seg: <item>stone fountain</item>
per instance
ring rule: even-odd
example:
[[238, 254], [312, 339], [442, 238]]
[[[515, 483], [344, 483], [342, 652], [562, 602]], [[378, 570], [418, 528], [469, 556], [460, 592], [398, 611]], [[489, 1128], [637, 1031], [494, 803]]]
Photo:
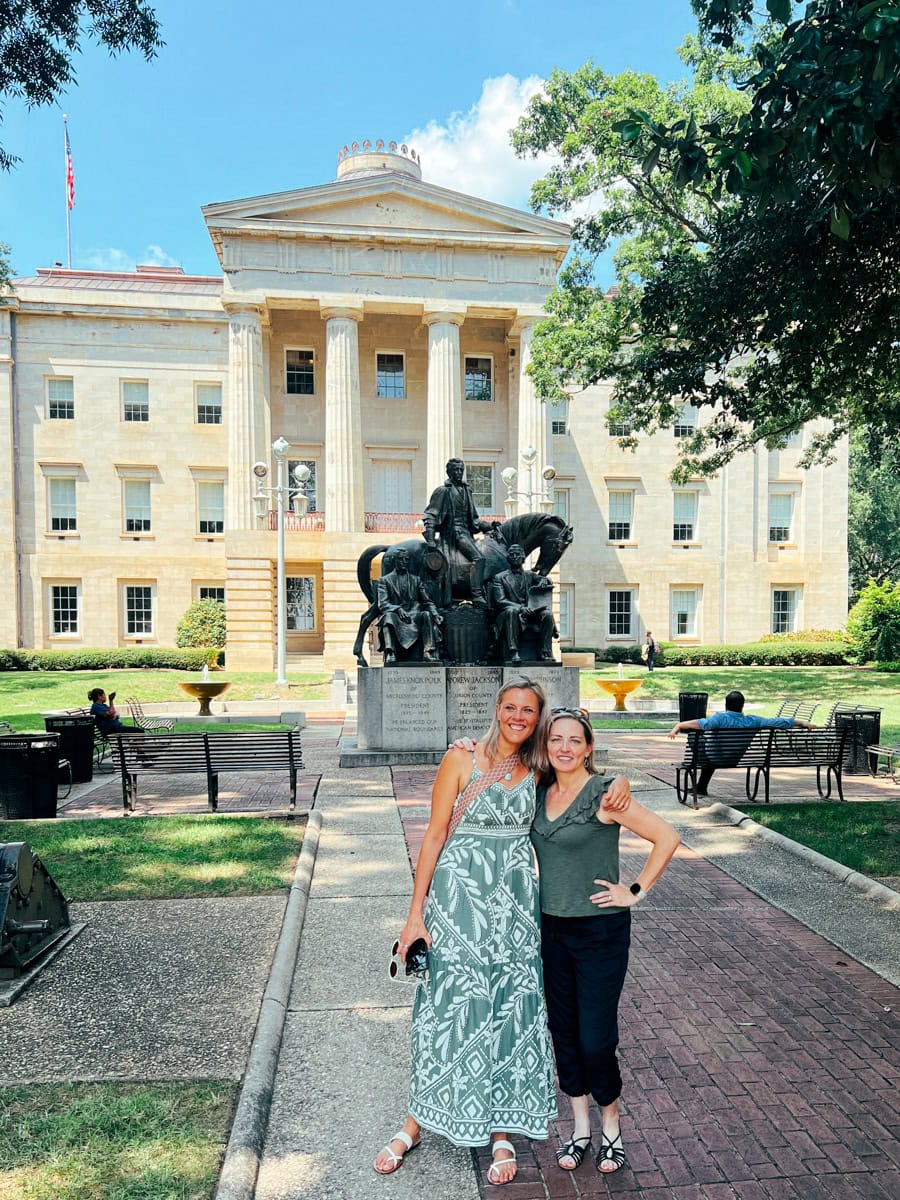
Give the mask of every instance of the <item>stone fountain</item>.
[[201, 681], [180, 681], [179, 686], [191, 696], [199, 700], [198, 716], [205, 717], [213, 717], [209, 701], [227, 691], [231, 685], [230, 681], [210, 681], [208, 665], [204, 664]]
[[625, 701], [626, 696], [640, 688], [643, 681], [639, 679], [624, 679], [622, 665], [619, 664], [618, 678], [613, 680], [598, 680], [597, 684], [600, 689], [613, 697], [615, 701], [614, 711], [627, 711]]

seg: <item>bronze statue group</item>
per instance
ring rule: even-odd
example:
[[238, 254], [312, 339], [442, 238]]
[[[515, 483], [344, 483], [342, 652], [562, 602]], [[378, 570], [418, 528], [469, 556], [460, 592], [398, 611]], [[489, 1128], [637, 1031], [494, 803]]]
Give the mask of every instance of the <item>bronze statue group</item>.
[[[480, 740], [460, 739], [445, 754], [433, 787], [430, 819], [416, 866], [413, 896], [390, 969], [416, 964], [417, 987], [412, 1020], [412, 1066], [406, 1119], [374, 1159], [374, 1170], [387, 1176], [400, 1168], [428, 1129], [459, 1146], [492, 1145], [487, 1183], [506, 1185], [516, 1177], [515, 1149], [508, 1137], [546, 1138], [557, 1111], [554, 1072], [570, 1101], [574, 1124], [556, 1154], [560, 1170], [575, 1171], [593, 1145], [590, 1100], [600, 1108], [596, 1169], [613, 1173], [627, 1161], [619, 1124], [618, 1004], [627, 969], [632, 909], [657, 882], [680, 842], [674, 828], [633, 799], [627, 779], [597, 774], [592, 725], [582, 708], [549, 708], [542, 687], [523, 674], [508, 678], [497, 695], [491, 727]], [[572, 539], [572, 528], [552, 514], [526, 514], [499, 524], [480, 520], [463, 477], [464, 464], [454, 458], [423, 514], [424, 539], [369, 550], [360, 560], [358, 577], [371, 606], [361, 621], [355, 653], [361, 662], [364, 631], [377, 619], [385, 666], [434, 662], [541, 663], [552, 659], [552, 586], [547, 576]], [[628, 884], [620, 878], [619, 828], [632, 830], [652, 846], [639, 874]], [[373, 585], [369, 567], [382, 552], [382, 577]], [[526, 556], [539, 550], [534, 570], [524, 569]]]

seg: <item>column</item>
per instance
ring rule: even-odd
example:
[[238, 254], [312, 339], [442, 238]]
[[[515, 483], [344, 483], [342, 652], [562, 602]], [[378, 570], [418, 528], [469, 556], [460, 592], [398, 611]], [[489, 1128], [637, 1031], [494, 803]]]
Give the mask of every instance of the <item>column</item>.
[[465, 317], [465, 311], [445, 308], [430, 310], [426, 307], [423, 319], [428, 328], [427, 422], [426, 491], [428, 495], [444, 482], [446, 462], [453, 457], [461, 457], [463, 448], [462, 423], [461, 370], [459, 328]]
[[364, 502], [358, 335], [358, 324], [363, 314], [362, 305], [322, 308], [321, 313], [326, 322], [325, 379], [325, 519], [327, 532], [362, 532], [364, 527]]
[[[0, 307], [0, 446], [4, 447], [0, 477], [0, 579], [0, 645], [15, 647], [22, 645], [22, 615], [19, 552], [19, 515], [22, 497], [17, 494], [20, 483], [20, 447], [17, 443], [16, 399], [14, 385], [13, 329], [18, 303], [16, 298], [7, 296]], [[23, 454], [26, 478], [31, 479], [32, 460]], [[33, 484], [29, 484], [29, 491], [33, 493]], [[38, 626], [40, 610], [36, 615]]]
[[[520, 335], [518, 393], [518, 421], [517, 470], [523, 471], [521, 459], [523, 452], [531, 445], [537, 452], [534, 474], [535, 487], [544, 467], [549, 464], [547, 431], [549, 418], [546, 406], [536, 394], [534, 383], [527, 371], [531, 358], [533, 333], [537, 318], [520, 318], [517, 325]], [[526, 482], [520, 477], [519, 486]]]
[[256, 305], [229, 306], [227, 310], [229, 319], [229, 368], [227, 422], [228, 439], [227, 530], [251, 530], [257, 527], [253, 502], [254, 480], [252, 469], [254, 462], [261, 461], [269, 465], [271, 457], [266, 437], [266, 398], [261, 309]]

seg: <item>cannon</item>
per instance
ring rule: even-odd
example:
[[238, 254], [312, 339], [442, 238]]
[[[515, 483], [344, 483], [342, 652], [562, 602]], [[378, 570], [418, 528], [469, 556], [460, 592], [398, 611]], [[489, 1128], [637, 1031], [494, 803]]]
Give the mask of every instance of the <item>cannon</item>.
[[24, 842], [0, 843], [0, 980], [17, 979], [37, 959], [70, 932], [70, 921], [67, 901], [42, 862]]

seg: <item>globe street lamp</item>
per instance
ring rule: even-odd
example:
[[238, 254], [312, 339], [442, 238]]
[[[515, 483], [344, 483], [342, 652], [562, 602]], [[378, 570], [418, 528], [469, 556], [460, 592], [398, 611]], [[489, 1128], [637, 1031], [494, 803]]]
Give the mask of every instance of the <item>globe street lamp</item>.
[[[286, 653], [287, 603], [285, 569], [285, 509], [290, 496], [291, 488], [287, 481], [287, 457], [290, 450], [290, 443], [280, 436], [271, 446], [276, 460], [276, 482], [274, 486], [264, 486], [261, 481], [268, 476], [268, 467], [262, 462], [254, 463], [253, 472], [257, 480], [254, 498], [258, 518], [265, 519], [268, 496], [275, 496], [277, 517], [276, 610], [276, 683], [283, 684], [287, 683]], [[308, 499], [304, 493], [304, 486], [312, 474], [306, 464], [298, 464], [291, 473], [299, 491], [293, 501], [294, 512], [300, 516], [305, 515]]]
[[552, 511], [553, 503], [548, 486], [556, 476], [556, 469], [549, 465], [540, 471], [540, 480], [536, 488], [537, 451], [529, 445], [521, 454], [521, 459], [528, 472], [528, 490], [514, 490], [520, 473], [513, 467], [507, 467], [500, 474], [507, 491], [504, 505], [507, 518], [515, 516], [518, 511], [520, 501], [525, 501], [527, 510], [534, 510], [548, 513]]

